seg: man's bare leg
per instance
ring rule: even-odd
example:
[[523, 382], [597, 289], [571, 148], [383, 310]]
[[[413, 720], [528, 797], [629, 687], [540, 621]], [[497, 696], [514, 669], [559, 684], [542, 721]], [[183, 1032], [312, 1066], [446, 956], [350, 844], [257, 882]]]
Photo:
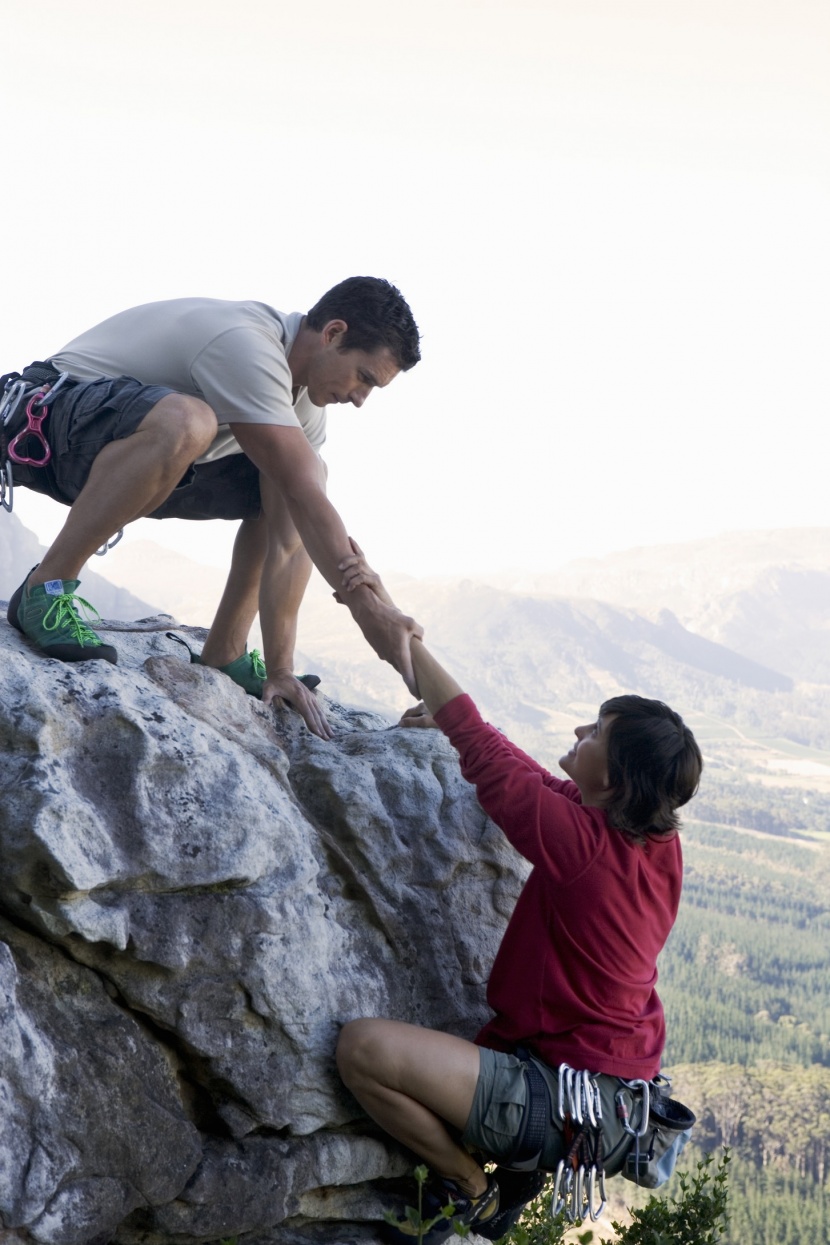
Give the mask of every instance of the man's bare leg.
[[479, 1073], [479, 1050], [474, 1044], [454, 1036], [391, 1020], [363, 1019], [347, 1023], [342, 1029], [336, 1054], [341, 1078], [368, 1113], [383, 1129], [421, 1157], [433, 1171], [456, 1182], [463, 1192], [476, 1198], [487, 1189], [487, 1177], [477, 1162], [451, 1135], [446, 1125], [463, 1130], [473, 1104]]
[[268, 533], [264, 514], [260, 514], [259, 518], [242, 520], [235, 539], [231, 565], [225, 588], [201, 655], [202, 663], [219, 668], [233, 662], [245, 652], [249, 633], [259, 608], [260, 587], [268, 546]]
[[160, 400], [148, 413], [131, 436], [108, 444], [96, 458], [84, 487], [72, 506], [63, 528], [40, 564], [29, 577], [30, 588], [52, 579], [77, 580], [84, 564], [112, 535], [135, 519], [152, 511], [169, 496], [189, 467], [207, 448], [215, 435], [217, 423], [211, 408], [199, 399], [185, 395], [171, 394]]
[[262, 625], [264, 655], [267, 672], [261, 693], [263, 704], [286, 701], [298, 712], [312, 732], [325, 739], [332, 737], [322, 706], [313, 693], [294, 676], [293, 669], [298, 614], [312, 569], [312, 562], [303, 545], [284, 499], [267, 481], [262, 480], [263, 512], [258, 519], [243, 521], [237, 534], [230, 573], [222, 598], [201, 655], [202, 663], [221, 669], [238, 660], [245, 652], [249, 632], [258, 609]]

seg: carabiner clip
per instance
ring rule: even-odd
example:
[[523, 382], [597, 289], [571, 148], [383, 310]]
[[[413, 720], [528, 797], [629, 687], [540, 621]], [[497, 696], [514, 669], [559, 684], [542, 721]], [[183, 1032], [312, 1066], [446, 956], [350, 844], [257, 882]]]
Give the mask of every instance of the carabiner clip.
[[571, 1202], [569, 1217], [572, 1222], [584, 1218], [585, 1196], [585, 1182], [586, 1170], [583, 1162], [579, 1164], [575, 1173], [574, 1190]]
[[632, 1136], [643, 1137], [647, 1133], [649, 1126], [650, 1100], [650, 1083], [639, 1078], [628, 1080], [624, 1078], [622, 1082], [636, 1100], [636, 1095], [639, 1088], [642, 1096], [641, 1115], [639, 1124], [636, 1129], [631, 1126], [621, 1090], [615, 1096], [618, 1118], [620, 1118], [625, 1132]]
[[114, 538], [104, 543], [100, 548], [95, 551], [95, 555], [102, 557], [106, 555], [108, 551], [115, 547], [123, 537], [124, 533], [124, 529], [123, 528], [118, 531]]
[[592, 1127], [596, 1128], [597, 1124], [597, 1119], [595, 1107], [595, 1088], [591, 1076], [587, 1070], [583, 1070], [580, 1075], [581, 1089], [585, 1112]]
[[550, 1213], [552, 1218], [563, 1212], [570, 1218], [569, 1212], [566, 1208], [569, 1199], [573, 1191], [574, 1171], [570, 1165], [566, 1168], [565, 1160], [560, 1160], [556, 1170], [553, 1193], [551, 1199]]
[[14, 486], [11, 466], [11, 462], [8, 459], [0, 472], [0, 506], [8, 512], [11, 513], [13, 509], [13, 498]]
[[0, 421], [4, 426], [10, 422], [28, 385], [21, 378], [9, 385], [0, 401]]
[[[596, 1165], [592, 1165], [588, 1173], [587, 1190], [587, 1208], [590, 1219], [595, 1222], [601, 1217], [605, 1210], [607, 1204], [604, 1167], [597, 1170]], [[598, 1178], [600, 1203], [598, 1207], [594, 1207], [594, 1195]]]
[[[35, 414], [34, 408], [37, 401], [37, 394], [33, 394], [26, 407], [27, 426], [18, 433], [9, 444], [7, 448], [8, 457], [17, 464], [38, 467], [44, 467], [51, 459], [51, 448], [42, 430], [42, 424], [49, 412], [49, 407], [43, 407], [41, 415]], [[34, 437], [44, 451], [41, 458], [34, 458], [18, 453], [17, 446], [30, 436]]]
[[69, 377], [69, 372], [62, 372], [58, 376], [54, 383], [44, 385], [39, 397], [36, 402], [37, 407], [41, 407], [46, 403], [47, 399], [51, 403], [55, 395], [64, 383]]

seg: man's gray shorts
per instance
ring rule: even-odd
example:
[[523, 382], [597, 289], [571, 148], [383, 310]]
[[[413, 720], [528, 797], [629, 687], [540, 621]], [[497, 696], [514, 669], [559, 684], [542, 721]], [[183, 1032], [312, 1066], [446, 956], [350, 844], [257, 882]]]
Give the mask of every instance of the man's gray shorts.
[[[481, 1047], [479, 1076], [472, 1108], [462, 1135], [462, 1144], [497, 1160], [509, 1159], [515, 1148], [528, 1100], [528, 1085], [525, 1062], [516, 1055]], [[603, 1119], [603, 1145], [608, 1176], [619, 1171], [630, 1141], [617, 1117], [614, 1096], [621, 1083], [616, 1077], [600, 1074], [595, 1077], [600, 1090]], [[560, 1160], [566, 1157], [567, 1147], [558, 1110], [558, 1080], [556, 1070], [533, 1058], [534, 1063], [544, 1078], [548, 1088], [550, 1108], [547, 1117], [546, 1132], [538, 1167], [554, 1171]]]
[[[50, 410], [42, 428], [52, 451], [51, 461], [43, 468], [12, 463], [14, 483], [45, 494], [64, 505], [71, 505], [84, 486], [97, 455], [110, 443], [130, 437], [151, 409], [174, 390], [163, 386], [144, 385], [130, 376], [89, 382], [67, 381], [47, 406]], [[244, 454], [238, 453], [205, 464], [193, 464], [168, 499], [148, 517], [199, 520], [257, 518], [261, 509], [258, 470]], [[6, 431], [8, 442], [26, 425], [24, 400]], [[21, 375], [26, 381], [28, 368]]]

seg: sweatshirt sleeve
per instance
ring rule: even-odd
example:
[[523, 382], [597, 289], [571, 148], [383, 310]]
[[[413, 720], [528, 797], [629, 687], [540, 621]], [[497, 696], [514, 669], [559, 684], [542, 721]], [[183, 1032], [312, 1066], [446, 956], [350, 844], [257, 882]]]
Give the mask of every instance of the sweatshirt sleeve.
[[479, 802], [484, 810], [499, 826], [516, 849], [534, 864], [543, 864], [548, 871], [563, 881], [574, 881], [595, 859], [602, 842], [604, 820], [599, 810], [582, 808], [579, 791], [574, 783], [556, 778], [494, 728], [484, 722], [471, 698], [467, 694], [456, 697], [434, 715], [437, 723], [459, 752], [463, 776], [475, 786]]

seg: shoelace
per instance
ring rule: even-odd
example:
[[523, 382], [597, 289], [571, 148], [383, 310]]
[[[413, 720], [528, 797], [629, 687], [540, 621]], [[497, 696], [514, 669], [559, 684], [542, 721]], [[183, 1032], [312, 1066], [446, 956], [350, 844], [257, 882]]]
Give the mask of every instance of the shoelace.
[[63, 593], [56, 597], [43, 617], [42, 624], [45, 631], [56, 631], [64, 626], [68, 626], [75, 640], [82, 645], [89, 643], [97, 646], [101, 641], [97, 635], [78, 614], [75, 603], [81, 606], [99, 621], [101, 617], [95, 607], [78, 595]]
[[267, 674], [266, 667], [261, 654], [258, 649], [253, 649], [250, 653], [252, 668], [255, 676], [264, 680]]

